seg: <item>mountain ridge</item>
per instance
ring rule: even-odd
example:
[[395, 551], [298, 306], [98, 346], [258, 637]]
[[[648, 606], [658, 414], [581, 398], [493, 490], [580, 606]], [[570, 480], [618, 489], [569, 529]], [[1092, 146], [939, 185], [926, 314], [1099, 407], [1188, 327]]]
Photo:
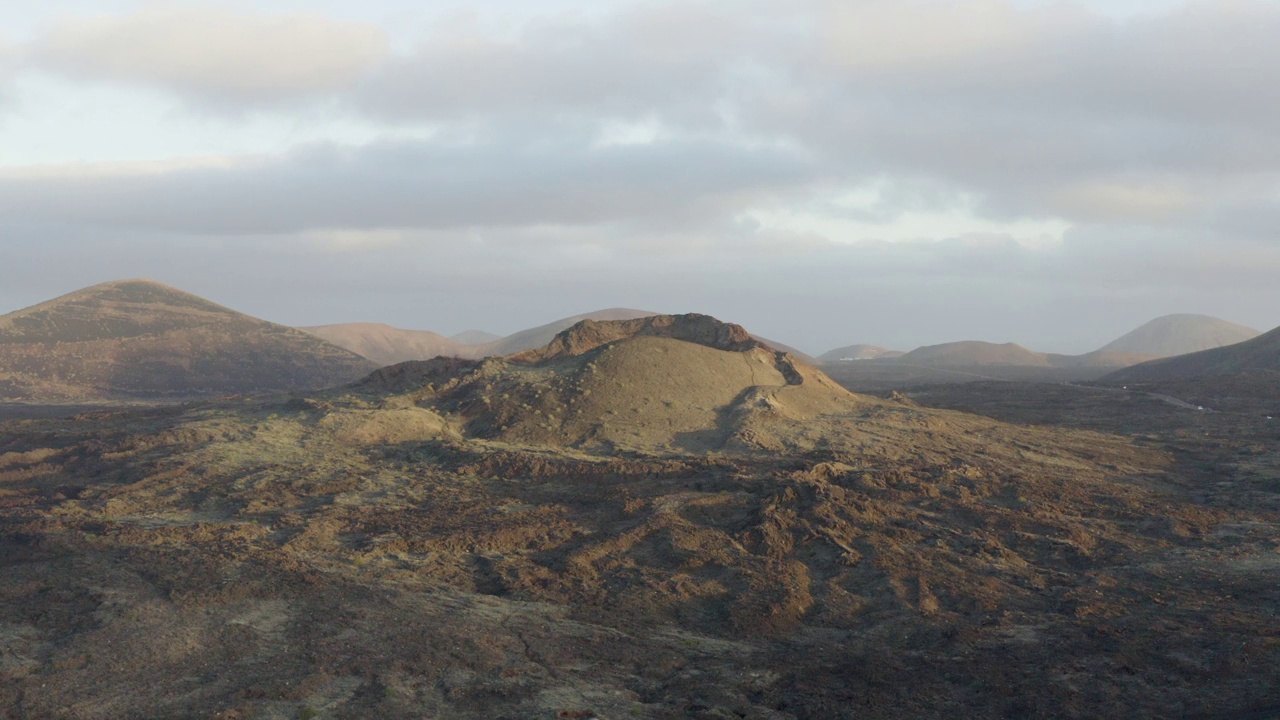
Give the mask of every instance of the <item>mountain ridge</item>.
[[343, 383], [368, 371], [372, 365], [364, 358], [296, 329], [255, 318], [165, 284], [140, 278], [97, 284], [0, 316], [0, 398], [27, 402], [181, 398], [238, 393], [310, 389]]
[[1248, 340], [1234, 344], [1173, 357], [1158, 359], [1126, 368], [1103, 378], [1105, 382], [1143, 382], [1190, 379], [1213, 376], [1223, 376], [1251, 372], [1271, 372], [1280, 371], [1280, 327]]

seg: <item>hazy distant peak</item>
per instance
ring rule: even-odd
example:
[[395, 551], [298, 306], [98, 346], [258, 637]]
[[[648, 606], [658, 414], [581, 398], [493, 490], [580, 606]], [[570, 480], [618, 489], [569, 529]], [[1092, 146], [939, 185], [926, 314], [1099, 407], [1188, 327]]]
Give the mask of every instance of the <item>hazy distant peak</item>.
[[[1264, 334], [1236, 343], [1172, 357], [1166, 357], [1130, 367], [1108, 376], [1104, 379], [1119, 382], [1141, 382], [1190, 379], [1206, 376], [1222, 376], [1261, 371], [1271, 373], [1280, 371], [1280, 327]], [[1274, 379], [1268, 376], [1267, 385], [1274, 388]]]
[[834, 362], [898, 357], [904, 354], [900, 351], [889, 350], [878, 346], [866, 344], [855, 344], [834, 349], [820, 355], [818, 359], [824, 362]]
[[449, 339], [455, 342], [466, 345], [484, 345], [492, 343], [502, 339], [502, 336], [481, 330], [475, 329], [470, 329], [451, 336]]
[[909, 362], [942, 365], [966, 365], [971, 366], [992, 365], [1045, 366], [1052, 364], [1047, 354], [1035, 352], [1012, 342], [1000, 344], [982, 341], [961, 341], [921, 347], [902, 356], [901, 361]]
[[357, 322], [305, 327], [300, 329], [375, 362], [380, 365], [388, 365], [413, 360], [424, 360], [440, 356], [462, 357], [471, 355], [459, 343], [436, 333], [428, 331], [404, 329], [381, 323]]
[[1171, 314], [1154, 319], [1101, 348], [1098, 352], [1137, 353], [1165, 357], [1181, 355], [1234, 344], [1257, 337], [1261, 331], [1209, 316], [1194, 314]]

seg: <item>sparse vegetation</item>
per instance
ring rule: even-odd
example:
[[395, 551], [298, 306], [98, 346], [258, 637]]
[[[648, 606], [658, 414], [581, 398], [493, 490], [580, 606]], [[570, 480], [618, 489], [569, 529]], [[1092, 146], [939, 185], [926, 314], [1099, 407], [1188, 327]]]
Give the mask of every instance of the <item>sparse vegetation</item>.
[[[1257, 716], [1275, 706], [1280, 679], [1280, 628], [1276, 625], [1277, 437], [1260, 417], [1174, 413], [1171, 405], [1103, 403], [1077, 388], [1044, 385], [1044, 396], [1017, 395], [997, 385], [882, 399], [846, 394], [818, 372], [748, 347], [730, 350], [666, 337], [612, 338], [611, 350], [515, 361], [412, 364], [304, 402], [227, 400], [183, 407], [7, 421], [0, 435], [0, 713], [18, 717], [150, 717], [223, 716], [446, 717], [650, 717], [849, 718]], [[529, 398], [546, 362], [585, 387], [570, 410], [550, 391], [528, 409], [487, 386]]]

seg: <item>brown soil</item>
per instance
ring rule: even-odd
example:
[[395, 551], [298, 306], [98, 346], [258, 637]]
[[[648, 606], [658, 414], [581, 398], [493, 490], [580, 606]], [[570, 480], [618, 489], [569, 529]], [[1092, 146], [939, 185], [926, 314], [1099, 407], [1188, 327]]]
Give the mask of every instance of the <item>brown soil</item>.
[[[752, 345], [730, 349], [635, 333], [596, 346], [581, 333], [536, 358], [414, 363], [386, 369], [344, 390], [277, 401], [229, 402], [7, 422], [0, 442], [0, 716], [32, 718], [385, 718], [900, 718], [1270, 717], [1280, 706], [1280, 641], [1276, 505], [1231, 502], [1232, 488], [1203, 493], [1212, 472], [1266, 476], [1272, 445], [1214, 469], [1178, 444], [1176, 426], [1133, 436], [1060, 426], [1026, 427], [898, 399], [854, 396], [790, 356]], [[619, 425], [592, 436], [588, 424], [613, 410]], [[1256, 478], [1249, 493], [1280, 493]], [[731, 327], [705, 336], [734, 338]]]

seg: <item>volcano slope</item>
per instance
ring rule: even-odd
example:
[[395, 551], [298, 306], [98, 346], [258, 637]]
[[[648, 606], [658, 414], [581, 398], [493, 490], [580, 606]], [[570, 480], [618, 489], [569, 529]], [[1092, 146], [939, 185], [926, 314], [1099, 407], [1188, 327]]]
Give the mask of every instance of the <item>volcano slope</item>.
[[816, 370], [754, 341], [740, 328], [698, 315], [576, 325], [539, 351], [481, 361], [439, 359], [384, 368], [352, 386], [290, 399], [205, 403], [164, 409], [9, 422], [0, 442], [0, 716], [32, 718], [899, 718], [1266, 717], [1280, 705], [1276, 514], [1198, 502], [1193, 485], [1203, 477], [1160, 448], [1097, 432], [1024, 428], [981, 417], [848, 394]]
[[194, 295], [149, 280], [127, 280], [100, 284], [0, 317], [0, 399], [33, 403], [65, 403], [218, 396], [231, 393], [274, 392], [326, 387], [356, 379], [376, 367], [366, 359], [298, 330], [244, 315]]

